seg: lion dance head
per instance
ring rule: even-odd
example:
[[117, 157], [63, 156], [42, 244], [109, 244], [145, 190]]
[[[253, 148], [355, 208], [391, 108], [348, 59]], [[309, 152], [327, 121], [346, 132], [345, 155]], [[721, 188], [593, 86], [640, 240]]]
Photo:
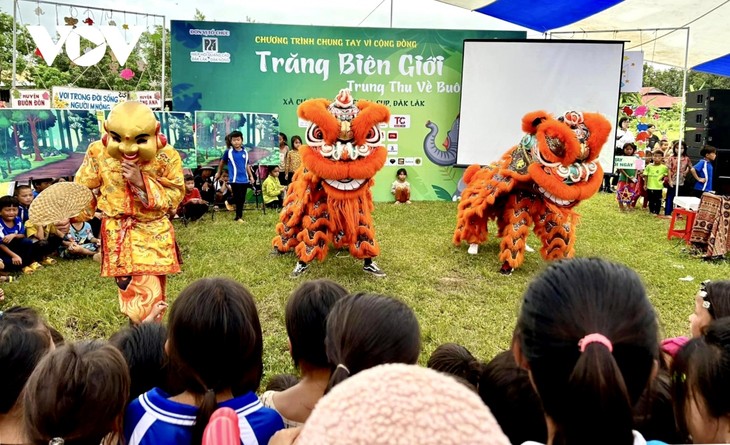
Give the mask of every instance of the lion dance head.
[[386, 106], [362, 100], [354, 101], [349, 90], [343, 88], [332, 103], [325, 99], [315, 99], [304, 102], [298, 107], [298, 116], [310, 122], [305, 135], [306, 146], [300, 148], [303, 163], [307, 169], [323, 179], [325, 188], [329, 194], [343, 198], [347, 195], [352, 195], [364, 192], [369, 181], [384, 165], [388, 153], [383, 144], [379, 123], [388, 123], [390, 115]]

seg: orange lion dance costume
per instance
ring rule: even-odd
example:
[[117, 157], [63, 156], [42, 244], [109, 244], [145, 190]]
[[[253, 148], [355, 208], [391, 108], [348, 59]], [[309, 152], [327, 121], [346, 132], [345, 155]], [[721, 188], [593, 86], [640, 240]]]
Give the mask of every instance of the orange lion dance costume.
[[75, 182], [100, 191], [89, 207], [78, 219], [91, 219], [96, 209], [103, 213], [100, 237], [102, 241], [101, 262], [101, 275], [114, 277], [117, 285], [120, 309], [134, 323], [139, 323], [147, 318], [165, 298], [166, 274], [180, 272], [177, 248], [173, 228], [167, 214], [176, 208], [184, 195], [184, 187], [181, 158], [175, 149], [169, 146], [151, 109], [142, 103], [129, 101], [118, 104], [113, 108], [104, 124], [106, 132], [101, 140], [91, 144], [75, 177]]
[[534, 232], [542, 241], [541, 255], [545, 259], [550, 260], [573, 257], [576, 238], [575, 230], [579, 215], [572, 210], [579, 202], [592, 196], [597, 192], [603, 179], [603, 172], [597, 158], [611, 131], [611, 124], [601, 115], [593, 113], [568, 112], [556, 119], [541, 110], [524, 115], [521, 128], [527, 133], [518, 145], [512, 148], [497, 162], [483, 168], [473, 164], [464, 172], [464, 180], [468, 187], [463, 192], [458, 206], [457, 225], [453, 239], [456, 245], [465, 242], [470, 244], [470, 253], [475, 253], [479, 245], [488, 238], [487, 223], [489, 219], [496, 219], [501, 240], [500, 247], [501, 273], [508, 275], [523, 263], [529, 227], [534, 225]]
[[333, 102], [323, 99], [308, 100], [298, 107], [298, 116], [310, 122], [306, 132], [305, 143], [299, 149], [303, 164], [295, 173], [288, 191], [276, 230], [277, 234], [272, 243], [278, 253], [294, 250], [299, 260], [291, 276], [295, 278], [302, 274], [314, 259], [325, 260], [330, 243], [337, 249], [347, 248], [353, 257], [364, 260], [364, 271], [379, 277], [386, 275], [371, 259], [381, 252], [375, 236], [371, 213], [373, 209], [371, 188], [374, 183], [372, 178], [384, 165], [388, 152], [381, 142], [382, 138], [379, 124], [388, 122], [390, 115], [387, 107], [362, 100], [355, 102], [348, 89], [342, 89]]

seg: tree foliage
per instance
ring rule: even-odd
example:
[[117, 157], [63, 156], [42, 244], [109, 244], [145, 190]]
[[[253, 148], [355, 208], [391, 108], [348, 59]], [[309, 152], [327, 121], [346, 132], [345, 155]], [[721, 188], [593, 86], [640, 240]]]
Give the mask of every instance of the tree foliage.
[[[679, 68], [672, 68], [664, 70], [655, 68], [648, 64], [644, 64], [643, 75], [643, 85], [646, 87], [652, 87], [657, 88], [671, 96], [678, 97], [682, 96], [683, 76], [683, 70]], [[693, 91], [710, 88], [726, 89], [730, 89], [730, 78], [690, 70], [688, 74], [687, 87], [687, 91]]]

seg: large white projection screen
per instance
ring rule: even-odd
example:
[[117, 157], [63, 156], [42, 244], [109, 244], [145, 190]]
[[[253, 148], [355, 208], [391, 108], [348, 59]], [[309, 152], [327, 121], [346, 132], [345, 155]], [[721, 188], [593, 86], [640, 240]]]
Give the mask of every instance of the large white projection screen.
[[[615, 127], [617, 119], [624, 42], [569, 41], [547, 41], [539, 40], [505, 41], [494, 40], [482, 41], [465, 40], [464, 45], [460, 117], [457, 164], [462, 165], [478, 164], [485, 165], [499, 159], [505, 151], [518, 143], [522, 139], [521, 118], [530, 111], [545, 110], [556, 117], [569, 110], [596, 112], [603, 114]], [[610, 136], [599, 157], [604, 172], [613, 172], [614, 136]]]

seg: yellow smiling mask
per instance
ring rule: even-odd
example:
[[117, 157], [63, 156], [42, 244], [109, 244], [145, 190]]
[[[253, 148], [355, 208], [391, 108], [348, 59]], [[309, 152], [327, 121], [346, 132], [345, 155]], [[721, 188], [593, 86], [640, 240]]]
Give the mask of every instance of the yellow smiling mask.
[[151, 109], [140, 102], [128, 101], [117, 105], [113, 108], [104, 124], [104, 128], [106, 132], [102, 138], [102, 142], [111, 156], [121, 161], [146, 162], [155, 158], [158, 149], [163, 148], [167, 142], [165, 136], [159, 132], [160, 126]]

